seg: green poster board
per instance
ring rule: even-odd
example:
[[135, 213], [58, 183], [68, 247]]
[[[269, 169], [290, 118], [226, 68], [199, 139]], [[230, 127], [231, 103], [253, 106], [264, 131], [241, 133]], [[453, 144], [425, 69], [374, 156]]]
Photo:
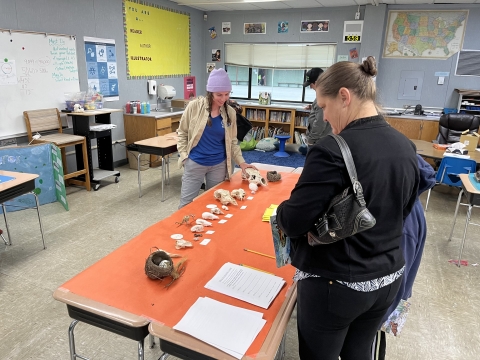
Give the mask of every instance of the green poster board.
[[53, 169], [55, 185], [55, 192], [57, 200], [64, 206], [65, 210], [69, 211], [68, 203], [66, 197], [66, 192], [64, 180], [64, 175], [62, 159], [61, 151], [58, 147], [51, 143], [52, 161]]

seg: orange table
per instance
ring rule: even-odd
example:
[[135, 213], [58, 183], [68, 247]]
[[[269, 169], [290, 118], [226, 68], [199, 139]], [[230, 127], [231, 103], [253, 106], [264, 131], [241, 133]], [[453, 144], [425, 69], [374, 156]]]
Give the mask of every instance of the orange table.
[[[230, 359], [230, 356], [189, 336], [171, 329], [198, 298], [206, 296], [233, 305], [262, 312], [267, 322], [246, 354], [245, 359], [260, 358], [272, 358], [280, 342], [296, 300], [296, 289], [292, 280], [294, 268], [290, 266], [276, 269], [275, 260], [244, 251], [244, 247], [274, 256], [274, 251], [269, 223], [261, 221], [263, 212], [272, 203], [277, 204], [286, 199], [298, 180], [299, 174], [283, 173], [281, 181], [264, 186], [254, 195], [254, 199], [241, 201], [238, 207], [230, 205], [228, 213], [234, 215], [224, 224], [214, 223], [211, 229], [216, 232], [211, 235], [204, 234], [200, 241], [208, 237], [212, 240], [206, 247], [194, 242], [194, 248], [183, 250], [176, 250], [170, 235], [177, 233], [183, 234], [186, 240], [194, 240], [189, 226], [183, 225], [179, 227], [174, 223], [193, 213], [198, 218], [207, 210], [206, 204], [220, 203], [214, 199], [212, 191], [206, 193], [172, 215], [147, 229], [141, 234], [61, 286], [54, 294], [55, 299], [66, 303], [69, 310], [78, 309], [87, 319], [89, 314], [94, 326], [96, 320], [109, 321], [131, 328], [142, 328], [152, 322], [150, 332], [173, 343], [215, 358]], [[267, 310], [209, 290], [203, 287], [226, 262], [241, 263], [273, 273], [285, 279], [286, 285]], [[163, 286], [170, 280], [158, 281], [150, 280], [144, 273], [145, 260], [155, 246], [171, 253], [181, 254], [188, 257], [186, 273], [167, 289]], [[228, 190], [243, 188], [248, 190], [247, 182], [241, 180], [239, 172], [230, 180], [216, 187]], [[129, 338], [136, 339], [140, 342], [138, 334]], [[240, 209], [241, 204], [248, 207], [244, 210]], [[110, 326], [104, 326], [108, 330], [113, 331]]]

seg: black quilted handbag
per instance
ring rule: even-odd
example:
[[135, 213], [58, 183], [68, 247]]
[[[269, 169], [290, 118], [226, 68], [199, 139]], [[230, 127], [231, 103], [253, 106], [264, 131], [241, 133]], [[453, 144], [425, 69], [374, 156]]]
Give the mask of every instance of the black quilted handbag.
[[376, 220], [366, 207], [366, 203], [363, 194], [363, 190], [361, 185], [357, 178], [356, 170], [350, 150], [344, 139], [340, 135], [328, 134], [335, 139], [340, 148], [352, 185], [334, 197], [324, 215], [320, 217], [313, 230], [308, 232], [308, 243], [312, 246], [330, 244], [371, 228], [376, 224]]

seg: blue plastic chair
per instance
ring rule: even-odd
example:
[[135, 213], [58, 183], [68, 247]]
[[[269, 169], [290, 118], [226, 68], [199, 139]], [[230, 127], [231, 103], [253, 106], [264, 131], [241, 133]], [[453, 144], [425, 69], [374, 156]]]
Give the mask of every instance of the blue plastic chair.
[[[440, 184], [451, 185], [449, 186], [460, 187], [461, 185], [461, 181], [458, 175], [461, 174], [466, 174], [476, 171], [476, 161], [470, 159], [466, 159], [454, 157], [444, 157], [441, 162], [436, 175], [436, 185]], [[429, 189], [426, 203], [425, 210], [426, 212], [428, 208], [428, 204], [431, 192], [431, 189]]]

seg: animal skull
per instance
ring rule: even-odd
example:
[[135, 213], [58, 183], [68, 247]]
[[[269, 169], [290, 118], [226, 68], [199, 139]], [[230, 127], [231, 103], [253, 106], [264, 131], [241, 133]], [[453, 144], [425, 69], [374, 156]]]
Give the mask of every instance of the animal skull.
[[236, 189], [231, 192], [231, 196], [235, 198], [243, 201], [246, 195], [245, 191], [242, 189]]
[[223, 205], [227, 205], [230, 203], [232, 203], [234, 205], [238, 205], [236, 201], [230, 194], [228, 190], [219, 189], [214, 192], [214, 197], [219, 200], [222, 204]]
[[248, 180], [249, 183], [254, 183], [258, 185], [265, 186], [267, 185], [267, 180], [262, 176], [258, 170], [251, 168], [246, 168], [244, 172], [243, 174], [242, 172], [242, 177], [244, 180]]

